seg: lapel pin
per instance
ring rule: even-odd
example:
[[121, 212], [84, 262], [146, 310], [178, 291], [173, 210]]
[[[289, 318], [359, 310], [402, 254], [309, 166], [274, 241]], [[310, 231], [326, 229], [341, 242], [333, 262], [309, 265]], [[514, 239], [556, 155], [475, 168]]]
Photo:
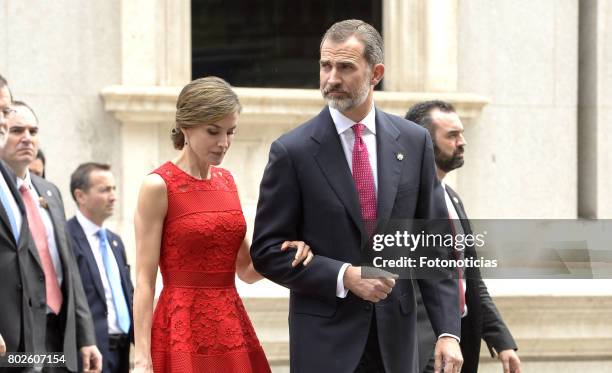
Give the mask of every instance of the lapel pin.
[[48, 205], [45, 199], [41, 196], [39, 196], [39, 204], [42, 208], [47, 209], [48, 209]]
[[398, 153], [397, 152], [396, 157], [398, 161], [402, 161], [404, 157], [405, 156], [401, 153]]
[[453, 197], [453, 201], [458, 204], [459, 202], [458, 198], [457, 197]]
[[112, 243], [113, 246], [116, 247], [118, 246], [118, 242], [115, 240], [113, 240]]
[[52, 192], [49, 190], [47, 190], [46, 193], [50, 198], [52, 196]]

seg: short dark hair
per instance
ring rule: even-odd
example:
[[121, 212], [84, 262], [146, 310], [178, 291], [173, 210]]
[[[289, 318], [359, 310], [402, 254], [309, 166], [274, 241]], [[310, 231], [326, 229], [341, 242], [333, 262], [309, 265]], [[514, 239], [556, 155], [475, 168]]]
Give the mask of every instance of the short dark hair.
[[456, 112], [452, 104], [439, 100], [432, 100], [418, 103], [411, 107], [405, 116], [405, 119], [409, 120], [427, 129], [433, 137], [433, 135], [435, 130], [432, 125], [432, 120], [431, 113], [435, 108], [442, 112], [449, 113]]
[[37, 124], [39, 124], [39, 120], [38, 117], [33, 109], [28, 104], [23, 101], [17, 100], [16, 100], [12, 102], [11, 106], [14, 107], [24, 107], [28, 109], [33, 115]]
[[36, 155], [36, 159], [40, 159], [42, 161], [43, 165], [46, 165], [46, 158], [43, 151], [39, 148]]
[[11, 102], [13, 98], [12, 93], [9, 86], [8, 82], [0, 73], [0, 89], [4, 87], [7, 87], [9, 92], [9, 95], [11, 100]]
[[70, 186], [70, 191], [73, 198], [78, 206], [78, 201], [76, 200], [75, 191], [78, 189], [87, 192], [91, 186], [90, 174], [95, 170], [110, 171], [111, 167], [109, 164], [106, 164], [94, 162], [88, 162], [79, 165], [76, 169], [71, 175]]
[[36, 155], [36, 159], [40, 159], [43, 165], [42, 178], [46, 178], [45, 177], [46, 158], [43, 151], [39, 148]]
[[366, 22], [361, 20], [351, 19], [334, 23], [326, 32], [321, 40], [320, 49], [325, 41], [329, 39], [334, 42], [344, 42], [354, 35], [364, 46], [364, 57], [371, 67], [384, 61], [384, 46], [383, 39], [379, 32], [372, 26]]

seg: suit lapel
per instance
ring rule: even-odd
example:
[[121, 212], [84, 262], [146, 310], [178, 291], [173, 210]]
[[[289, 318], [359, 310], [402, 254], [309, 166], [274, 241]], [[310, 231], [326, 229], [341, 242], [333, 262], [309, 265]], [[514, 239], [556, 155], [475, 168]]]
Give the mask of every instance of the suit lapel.
[[85, 259], [88, 266], [90, 274], [97, 292], [102, 301], [106, 303], [106, 299], [100, 274], [94, 255], [84, 232], [81, 226], [75, 218], [72, 219], [75, 219], [68, 224], [74, 224], [73, 234], [74, 241], [79, 247], [80, 251]]
[[446, 189], [453, 205], [461, 222], [462, 228], [466, 234], [472, 233], [466, 213], [463, 207], [460, 199], [457, 193], [453, 189], [446, 185]]
[[349, 215], [364, 237], [366, 233], [363, 225], [357, 192], [339, 137], [336, 130], [328, 108], [326, 106], [316, 119], [315, 127], [311, 138], [319, 144], [318, 150], [314, 155], [316, 161], [326, 178], [332, 189], [345, 207]]
[[21, 213], [22, 221], [19, 237], [19, 241], [17, 245], [18, 250], [25, 245], [41, 270], [43, 268], [38, 251], [33, 239], [31, 238], [31, 234], [29, 229], [27, 213], [25, 209], [25, 206], [16, 186], [17, 182], [16, 176], [11, 172], [6, 169], [6, 165], [1, 161], [0, 171], [2, 171], [6, 181], [16, 201]]
[[60, 223], [65, 220], [64, 212], [60, 197], [43, 181], [35, 175], [30, 174], [31, 181], [39, 196], [45, 200], [54, 231], [55, 240], [58, 253], [62, 263], [62, 267], [65, 272], [67, 271], [67, 266], [66, 264], [69, 259], [68, 249], [66, 240], [65, 225]]
[[405, 154], [404, 150], [398, 142], [400, 132], [395, 126], [380, 110], [376, 110], [376, 127], [378, 183], [377, 204], [377, 221], [379, 230], [389, 219], [393, 208], [401, 173], [402, 162], [398, 158], [398, 154]]
[[[16, 245], [15, 239], [11, 225], [8, 217], [8, 213], [1, 204], [0, 207], [0, 220], [4, 226], [4, 231], [7, 232], [7, 236], [10, 236], [15, 243]], [[1, 191], [0, 191], [1, 194], [3, 192]]]
[[[16, 185], [16, 179], [14, 175], [7, 169], [5, 164], [0, 160], [0, 171], [12, 194], [19, 207], [20, 211], [22, 215], [22, 226], [20, 232], [24, 232], [24, 221], [26, 218], [24, 211], [24, 207], [15, 185]], [[0, 205], [0, 221], [5, 225], [7, 234], [12, 237], [13, 243], [14, 241], [18, 250], [19, 246], [15, 239], [8, 215], [9, 212], [5, 210], [3, 206]]]

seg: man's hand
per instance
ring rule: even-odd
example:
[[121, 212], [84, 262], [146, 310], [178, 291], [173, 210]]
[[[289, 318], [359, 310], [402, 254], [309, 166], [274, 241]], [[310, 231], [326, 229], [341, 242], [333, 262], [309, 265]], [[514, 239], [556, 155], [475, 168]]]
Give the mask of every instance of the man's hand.
[[502, 364], [504, 373], [521, 373], [521, 366], [520, 368], [521, 363], [519, 358], [515, 351], [511, 349], [507, 349], [509, 350], [504, 350], [498, 353], [498, 357]]
[[434, 373], [459, 373], [463, 363], [463, 359], [458, 341], [454, 338], [445, 336], [438, 339], [435, 346], [434, 359], [435, 359], [434, 366]]
[[99, 350], [94, 344], [90, 346], [85, 346], [80, 348], [80, 353], [82, 358], [83, 364], [83, 373], [100, 373], [102, 369], [102, 356]]
[[1, 333], [0, 335], [0, 356], [4, 356], [6, 353], [6, 345], [4, 339], [3, 340]]
[[343, 277], [344, 287], [360, 298], [375, 303], [386, 298], [391, 291], [395, 284], [395, 279], [391, 278], [363, 279], [361, 275], [361, 267], [349, 266], [346, 270]]

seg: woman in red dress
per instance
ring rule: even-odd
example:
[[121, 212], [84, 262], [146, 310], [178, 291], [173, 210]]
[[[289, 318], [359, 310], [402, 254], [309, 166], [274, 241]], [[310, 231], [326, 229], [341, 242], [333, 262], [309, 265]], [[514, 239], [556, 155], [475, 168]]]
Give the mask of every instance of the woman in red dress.
[[[270, 368], [234, 284], [235, 275], [249, 284], [263, 278], [254, 270], [249, 253], [249, 244], [245, 239], [246, 225], [232, 175], [228, 171], [218, 167], [229, 147], [236, 128], [240, 109], [239, 99], [226, 82], [219, 78], [208, 77], [192, 81], [181, 92], [177, 100], [176, 127], [171, 131], [174, 147], [181, 150], [177, 158], [164, 164], [145, 177], [140, 191], [135, 219], [137, 255], [137, 284], [134, 300], [135, 330], [135, 367], [138, 372], [203, 372], [270, 373]], [[302, 242], [285, 242], [283, 248], [296, 247], [296, 259], [291, 265], [308, 264], [312, 257], [309, 247]], [[164, 286], [153, 313], [153, 301], [158, 265], [161, 272]]]

